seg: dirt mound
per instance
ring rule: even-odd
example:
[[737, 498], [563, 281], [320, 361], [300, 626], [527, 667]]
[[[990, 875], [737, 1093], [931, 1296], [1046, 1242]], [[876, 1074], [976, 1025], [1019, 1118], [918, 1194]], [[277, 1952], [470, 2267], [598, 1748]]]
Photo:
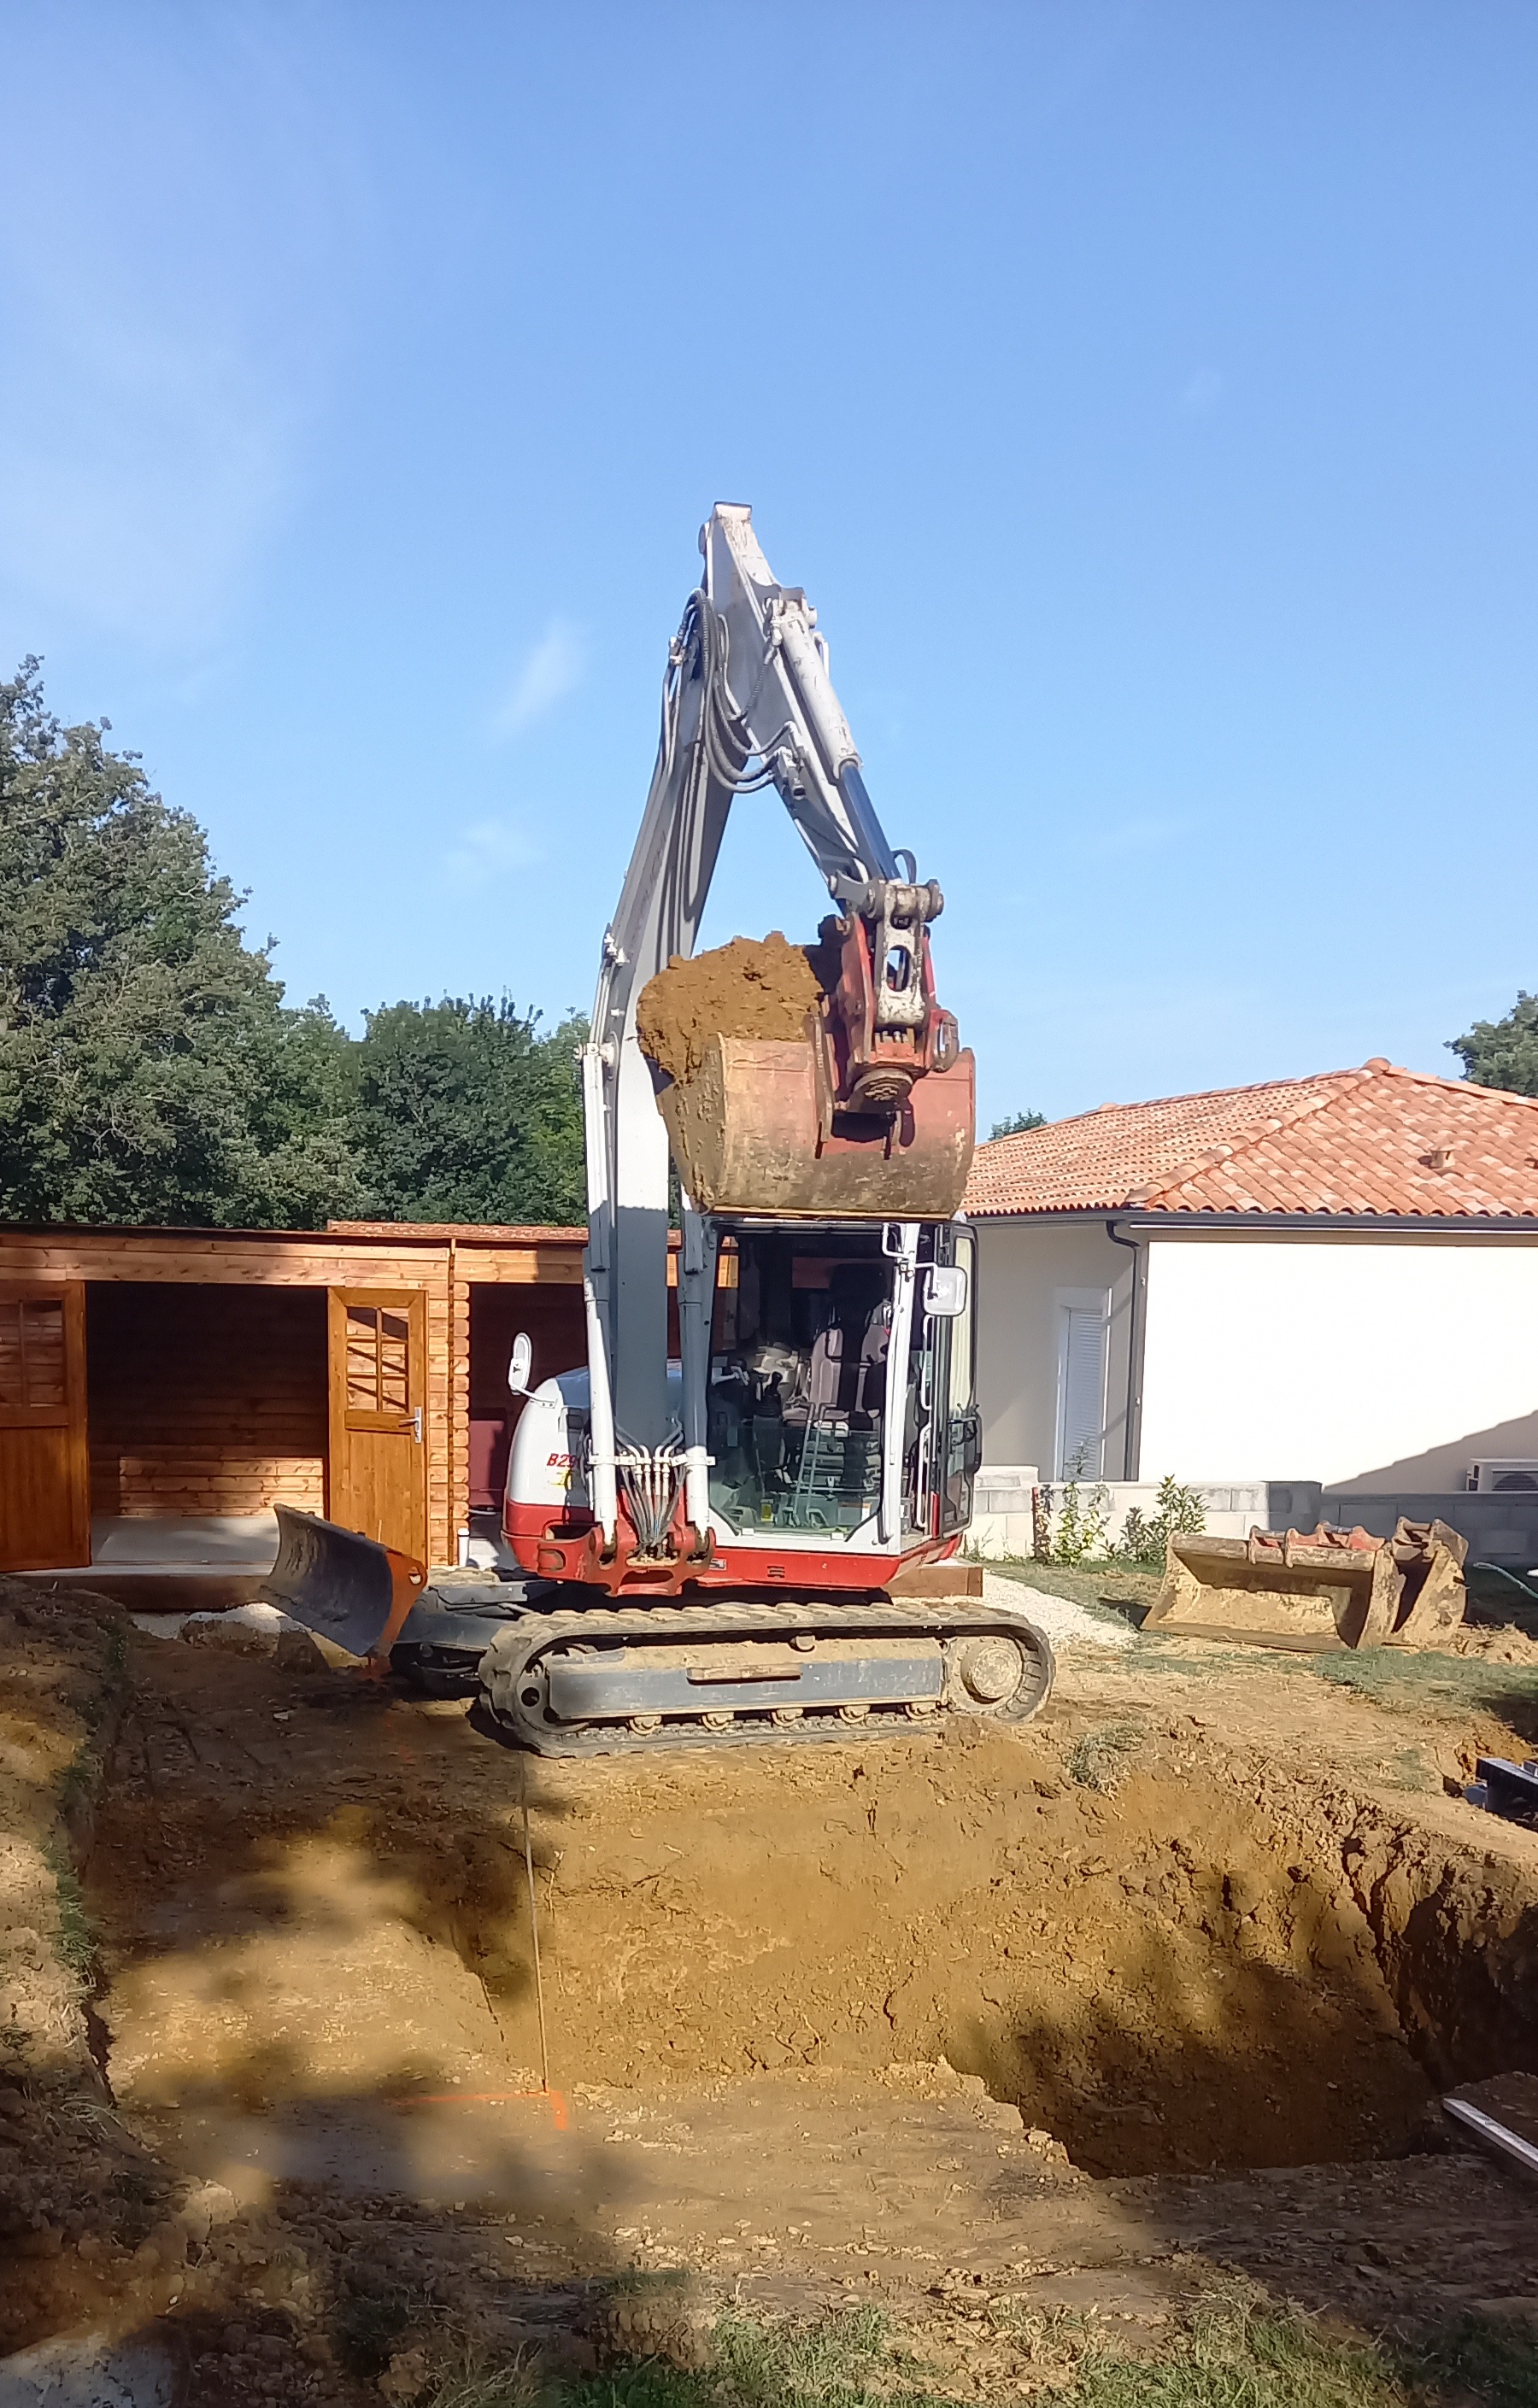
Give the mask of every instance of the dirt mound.
[[69, 2245], [87, 2234], [127, 2265], [169, 2208], [170, 2186], [114, 2114], [97, 2059], [102, 2035], [93, 2014], [94, 1936], [75, 1868], [88, 1846], [122, 1695], [127, 1615], [107, 1598], [0, 1579], [0, 2352], [49, 2329], [66, 2315], [79, 2265]]
[[683, 1082], [700, 1068], [708, 1041], [714, 1035], [792, 1042], [803, 1036], [807, 1013], [819, 1006], [823, 992], [810, 957], [812, 949], [793, 945], [777, 930], [762, 940], [736, 937], [726, 945], [689, 958], [677, 956], [643, 988], [637, 1010], [638, 1036], [642, 1051], [675, 1081]]

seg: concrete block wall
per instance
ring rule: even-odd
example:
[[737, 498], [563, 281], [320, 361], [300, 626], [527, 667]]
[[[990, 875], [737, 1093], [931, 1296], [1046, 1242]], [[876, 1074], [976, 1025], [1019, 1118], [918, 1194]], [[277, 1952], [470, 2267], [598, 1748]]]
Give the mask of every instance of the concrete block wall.
[[[1208, 1534], [1245, 1538], [1252, 1528], [1312, 1528], [1319, 1519], [1321, 1490], [1318, 1483], [1258, 1481], [1191, 1484], [1202, 1498]], [[977, 1476], [969, 1544], [983, 1558], [1029, 1557], [1034, 1554], [1038, 1493], [1042, 1487], [1035, 1466], [985, 1467]], [[1128, 1512], [1136, 1507], [1147, 1522], [1157, 1514], [1157, 1482], [1080, 1482], [1081, 1507], [1098, 1488], [1104, 1492], [1106, 1515], [1105, 1547], [1120, 1541]], [[1060, 1509], [1064, 1483], [1050, 1484], [1055, 1515]]]

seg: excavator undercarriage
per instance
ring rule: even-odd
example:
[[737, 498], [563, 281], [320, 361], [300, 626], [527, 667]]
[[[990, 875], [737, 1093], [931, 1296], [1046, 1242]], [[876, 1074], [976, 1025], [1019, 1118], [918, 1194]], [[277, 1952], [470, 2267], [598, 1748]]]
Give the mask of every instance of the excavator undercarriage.
[[395, 1639], [381, 1646], [374, 1630], [386, 1591], [377, 1573], [370, 1605], [352, 1574], [370, 1541], [281, 1506], [280, 1555], [265, 1591], [273, 1603], [353, 1654], [374, 1654], [418, 1687], [436, 1697], [477, 1696], [504, 1736], [541, 1756], [582, 1756], [668, 1747], [890, 1736], [961, 1714], [1016, 1724], [1031, 1718], [1051, 1690], [1055, 1669], [1049, 1640], [1023, 1615], [984, 1607], [980, 1566], [932, 1567], [913, 1585], [928, 1593], [904, 1599], [879, 1593], [860, 1598], [713, 1598], [696, 1602], [611, 1606], [574, 1584], [473, 1571], [439, 1573], [417, 1598]]

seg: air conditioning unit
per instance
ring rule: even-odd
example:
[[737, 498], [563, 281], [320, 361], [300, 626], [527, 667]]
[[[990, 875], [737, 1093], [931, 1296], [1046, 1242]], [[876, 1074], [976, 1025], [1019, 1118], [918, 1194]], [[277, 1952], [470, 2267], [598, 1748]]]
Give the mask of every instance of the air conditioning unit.
[[1478, 1493], [1531, 1493], [1538, 1495], [1538, 1459], [1510, 1458], [1494, 1458], [1477, 1462], [1472, 1466], [1469, 1483], [1470, 1490]]

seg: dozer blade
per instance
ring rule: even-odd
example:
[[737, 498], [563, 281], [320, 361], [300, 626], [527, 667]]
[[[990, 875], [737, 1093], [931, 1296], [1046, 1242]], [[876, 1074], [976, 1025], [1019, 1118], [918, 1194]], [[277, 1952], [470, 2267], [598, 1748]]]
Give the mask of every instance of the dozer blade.
[[715, 1037], [708, 1039], [701, 1066], [687, 1079], [665, 1086], [658, 1098], [682, 1182], [695, 1205], [704, 1211], [821, 1218], [950, 1219], [960, 1207], [974, 1143], [974, 1057], [964, 1050], [948, 1068], [917, 1078], [907, 1102], [894, 1118], [830, 1113], [819, 1097], [816, 1056], [812, 1042]]
[[279, 1548], [273, 1570], [262, 1586], [264, 1597], [295, 1620], [355, 1656], [386, 1656], [426, 1580], [422, 1563], [334, 1523], [278, 1505]]
[[1389, 1546], [1363, 1530], [1335, 1531], [1322, 1527], [1306, 1535], [1252, 1532], [1247, 1540], [1189, 1535], [1170, 1538], [1163, 1584], [1143, 1627], [1250, 1641], [1272, 1647], [1310, 1652], [1382, 1644], [1394, 1631], [1403, 1580]]

